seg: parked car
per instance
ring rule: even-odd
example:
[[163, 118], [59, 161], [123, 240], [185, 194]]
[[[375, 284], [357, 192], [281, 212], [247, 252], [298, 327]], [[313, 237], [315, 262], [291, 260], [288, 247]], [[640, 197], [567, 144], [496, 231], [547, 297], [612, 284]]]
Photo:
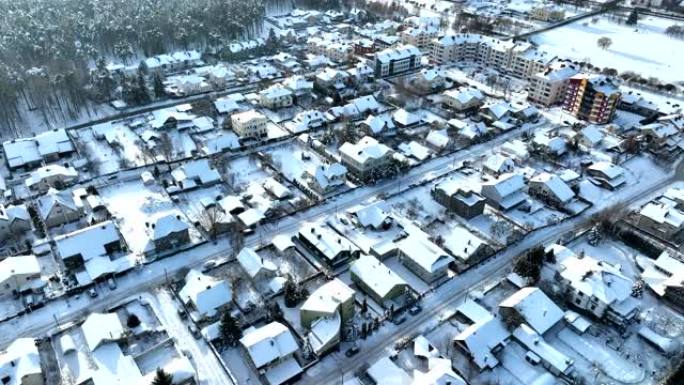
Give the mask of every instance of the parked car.
[[406, 317], [403, 315], [401, 316], [395, 317], [392, 321], [392, 323], [396, 325], [400, 325], [406, 321]]
[[88, 295], [92, 298], [94, 298], [98, 296], [99, 295], [95, 288], [92, 288], [88, 290]]
[[113, 290], [117, 288], [117, 285], [113, 278], [109, 278], [107, 281], [107, 286], [108, 284], [109, 289]]
[[416, 315], [422, 311], [422, 307], [419, 305], [415, 305], [409, 309], [409, 314], [414, 315]]
[[355, 345], [345, 351], [345, 356], [347, 357], [351, 357], [355, 355], [360, 351], [359, 347]]

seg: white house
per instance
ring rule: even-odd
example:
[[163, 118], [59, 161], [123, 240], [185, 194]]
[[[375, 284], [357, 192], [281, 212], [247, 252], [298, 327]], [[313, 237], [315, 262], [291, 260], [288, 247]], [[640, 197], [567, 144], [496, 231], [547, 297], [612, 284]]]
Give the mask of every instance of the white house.
[[401, 262], [422, 279], [430, 284], [446, 276], [449, 264], [455, 260], [449, 254], [437, 245], [430, 241], [426, 236], [421, 235], [412, 234], [398, 242], [399, 258]]
[[262, 114], [254, 110], [250, 110], [248, 111], [242, 112], [231, 115], [232, 128], [235, 133], [242, 138], [261, 138], [267, 135], [267, 118]]
[[273, 262], [266, 260], [260, 256], [251, 248], [245, 246], [239, 253], [237, 257], [238, 262], [251, 280], [255, 281], [272, 277], [277, 272], [277, 268]]
[[4, 351], [0, 352], [0, 378], [4, 385], [43, 385], [45, 382], [41, 364], [41, 359], [36, 342], [33, 338], [18, 338], [6, 347]]
[[227, 281], [217, 279], [199, 272], [198, 270], [193, 269], [185, 276], [185, 284], [179, 293], [180, 298], [187, 304], [192, 306], [199, 313], [200, 317], [214, 317], [219, 309], [229, 307], [233, 297], [232, 289]]
[[481, 194], [486, 198], [489, 205], [495, 208], [503, 210], [508, 210], [526, 201], [528, 197], [524, 191], [525, 185], [523, 177], [519, 174], [508, 173], [500, 176], [496, 179], [482, 184]]
[[294, 93], [290, 89], [280, 86], [276, 85], [268, 88], [260, 92], [259, 93], [260, 101], [261, 105], [267, 108], [275, 110], [275, 109], [287, 107], [292, 106]]
[[295, 358], [294, 355], [299, 349], [297, 342], [289, 329], [283, 324], [277, 322], [273, 322], [259, 328], [251, 328], [245, 331], [243, 336], [240, 341], [255, 368], [263, 372], [270, 385], [278, 385], [300, 374], [302, 370]]

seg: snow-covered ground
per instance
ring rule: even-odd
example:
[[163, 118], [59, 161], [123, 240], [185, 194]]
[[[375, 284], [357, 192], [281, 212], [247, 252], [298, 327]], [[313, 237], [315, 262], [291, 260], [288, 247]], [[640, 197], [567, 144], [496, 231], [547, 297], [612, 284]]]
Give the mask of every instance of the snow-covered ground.
[[[590, 63], [601, 68], [608, 67], [616, 69], [620, 72], [631, 71], [638, 73], [645, 77], [655, 77], [667, 82], [675, 82], [684, 80], [684, 68], [681, 64], [684, 60], [684, 40], [665, 35], [664, 31], [668, 26], [676, 24], [673, 20], [646, 16], [641, 16], [636, 27], [617, 23], [604, 17], [599, 17], [598, 22], [594, 23], [590, 20], [583, 20], [535, 35], [530, 39], [543, 50], [559, 56]], [[604, 36], [612, 39], [612, 45], [605, 50], [597, 46], [597, 40]]]

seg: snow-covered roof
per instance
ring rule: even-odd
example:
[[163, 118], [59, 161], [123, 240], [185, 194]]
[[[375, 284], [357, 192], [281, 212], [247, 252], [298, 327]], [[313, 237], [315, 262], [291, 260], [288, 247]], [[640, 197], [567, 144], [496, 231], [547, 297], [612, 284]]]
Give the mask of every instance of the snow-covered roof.
[[306, 80], [306, 78], [300, 75], [296, 75], [287, 78], [282, 82], [283, 86], [287, 88], [296, 93], [299, 91], [309, 91], [313, 90], [313, 82]]
[[522, 324], [514, 330], [513, 335], [515, 339], [549, 365], [561, 373], [567, 374], [573, 364], [573, 360], [569, 357], [562, 353], [554, 347], [546, 342], [539, 334], [526, 324]]
[[225, 96], [218, 99], [214, 101], [214, 105], [217, 110], [219, 114], [225, 114], [230, 113], [234, 111], [238, 111], [240, 108], [237, 102], [232, 98]]
[[581, 292], [586, 296], [595, 298], [605, 304], [609, 305], [619, 303], [630, 297], [632, 292], [633, 282], [622, 273], [619, 268], [612, 265], [607, 262], [597, 260], [590, 256], [584, 256], [581, 258], [572, 254], [561, 261], [558, 270], [561, 277], [565, 280], [577, 291]]
[[278, 269], [273, 262], [266, 260], [260, 256], [250, 247], [246, 247], [241, 250], [237, 256], [238, 261], [250, 278], [254, 279], [260, 272], [273, 273]]
[[507, 308], [513, 308], [524, 318], [525, 322], [531, 326], [537, 333], [543, 334], [563, 318], [564, 312], [537, 287], [525, 287], [510, 296], [500, 303], [498, 307]]
[[413, 380], [409, 385], [467, 385], [464, 379], [453, 371], [451, 360], [447, 358], [433, 357], [428, 360], [428, 370], [425, 372], [415, 369], [413, 371]]
[[173, 120], [180, 122], [189, 122], [195, 119], [197, 117], [195, 115], [185, 112], [178, 111], [178, 109], [173, 107], [162, 109], [153, 111], [153, 117], [150, 122], [150, 126], [155, 129], [159, 129], [163, 127], [168, 121]]
[[604, 135], [601, 129], [595, 125], [589, 125], [581, 130], [581, 134], [583, 138], [587, 141], [593, 146], [599, 144], [603, 139]]
[[208, 185], [219, 182], [221, 179], [219, 172], [211, 166], [208, 159], [198, 159], [196, 160], [192, 160], [172, 170], [171, 174], [176, 184], [182, 184], [183, 189], [190, 189], [200, 185]]
[[393, 384], [402, 385], [411, 383], [411, 377], [404, 370], [399, 367], [388, 357], [384, 356], [369, 367], [367, 371], [368, 376], [373, 380], [375, 384], [382, 385], [388, 385]]
[[[35, 255], [25, 255], [23, 256], [16, 256], [8, 257], [1, 261], [0, 262], [0, 287], [3, 287], [10, 282], [12, 282], [17, 285], [24, 285], [31, 282], [30, 276], [40, 277], [41, 273], [41, 267]], [[20, 277], [21, 281], [12, 281], [16, 279], [16, 277]], [[21, 286], [18, 287], [21, 291]]]
[[331, 316], [318, 318], [311, 323], [310, 330], [306, 337], [306, 338], [312, 349], [317, 355], [319, 355], [339, 341], [342, 322], [342, 317], [336, 310]]
[[92, 259], [108, 255], [106, 246], [116, 242], [120, 242], [120, 236], [115, 224], [111, 221], [105, 221], [70, 233], [55, 237], [54, 239], [58, 252], [63, 259], [79, 255], [87, 262]]
[[486, 245], [485, 241], [462, 226], [454, 226], [448, 230], [448, 233], [444, 235], [444, 248], [461, 261], [466, 262], [479, 250], [481, 246]]
[[392, 119], [397, 123], [403, 126], [408, 126], [420, 123], [422, 119], [422, 117], [420, 113], [409, 112], [403, 108], [396, 110], [392, 115]]
[[684, 227], [684, 212], [676, 208], [677, 204], [676, 202], [662, 196], [659, 200], [649, 202], [639, 210], [639, 215], [646, 217], [658, 224], [665, 224], [678, 229]]
[[499, 318], [495, 318], [491, 313], [480, 305], [471, 300], [464, 302], [457, 310], [471, 320], [473, 323], [467, 327], [460, 333], [454, 337], [454, 340], [462, 342], [469, 351], [473, 361], [479, 368], [493, 368], [499, 364], [499, 362], [492, 352], [494, 348], [503, 343], [509, 338], [510, 334]]
[[331, 315], [336, 311], [341, 304], [354, 297], [355, 291], [348, 286], [338, 278], [335, 278], [319, 287], [313, 292], [300, 308], [300, 311], [310, 311], [320, 313], [325, 313]]
[[382, 132], [386, 130], [390, 130], [395, 128], [394, 122], [392, 118], [386, 114], [376, 115], [370, 114], [363, 122], [372, 132], [373, 134], [377, 134]]
[[609, 179], [613, 180], [618, 178], [624, 175], [624, 169], [618, 166], [606, 161], [599, 161], [601, 162], [596, 162], [591, 165], [587, 170], [594, 171], [606, 176]]
[[283, 252], [291, 247], [294, 247], [294, 243], [292, 242], [292, 238], [288, 235], [283, 234], [279, 234], [275, 236], [274, 236], [271, 241], [273, 245], [279, 252]]
[[162, 239], [171, 234], [187, 231], [189, 229], [189, 225], [180, 218], [180, 215], [167, 214], [156, 219], [154, 223], [152, 232], [151, 237], [152, 240], [158, 240]]
[[284, 325], [278, 322], [273, 322], [259, 328], [251, 328], [245, 331], [243, 336], [240, 340], [241, 344], [245, 347], [256, 368], [260, 368], [276, 360], [285, 358], [298, 351], [298, 346], [290, 330]]
[[36, 343], [33, 338], [18, 338], [11, 343], [0, 355], [0, 378], [2, 378], [4, 385], [25, 385], [24, 378], [33, 375], [42, 376], [42, 369], [40, 361], [40, 357]]
[[389, 268], [373, 256], [362, 254], [357, 260], [352, 263], [350, 271], [380, 298], [385, 298], [396, 286], [407, 286], [406, 282]]
[[660, 296], [664, 296], [667, 288], [670, 287], [680, 288], [684, 287], [684, 263], [674, 258], [667, 252], [663, 252], [659, 257], [645, 268], [641, 276], [644, 281], [654, 292]]
[[330, 186], [344, 185], [345, 179], [348, 169], [340, 163], [334, 163], [327, 165], [322, 165], [316, 168], [314, 175], [315, 180], [321, 188], [325, 189]]
[[395, 47], [386, 49], [382, 51], [376, 52], [376, 60], [382, 63], [388, 63], [388, 62], [400, 60], [408, 58], [412, 56], [420, 57], [421, 53], [419, 49], [414, 46], [410, 45], [402, 45]]
[[398, 248], [406, 258], [410, 259], [428, 273], [434, 273], [446, 267], [453, 259], [449, 254], [422, 234], [412, 234], [398, 242]]
[[69, 190], [58, 191], [54, 189], [50, 189], [46, 194], [39, 198], [38, 203], [38, 207], [40, 215], [43, 220], [47, 219], [53, 213], [53, 209], [59, 206], [63, 210], [78, 211], [79, 207], [74, 200], [73, 196]]
[[384, 157], [391, 152], [391, 149], [385, 145], [379, 142], [374, 138], [366, 135], [355, 144], [346, 142], [338, 149], [340, 153], [358, 161], [361, 165], [370, 159], [379, 159]]
[[390, 212], [385, 201], [380, 200], [367, 205], [350, 209], [350, 212], [356, 216], [359, 224], [363, 227], [367, 227], [380, 228], [390, 216]]
[[275, 85], [259, 92], [260, 95], [268, 99], [276, 99], [284, 97], [291, 96], [293, 92], [289, 89], [278, 85]]
[[43, 166], [33, 171], [25, 181], [26, 186], [30, 188], [36, 184], [51, 178], [59, 178], [63, 181], [78, 179], [78, 173], [74, 167], [66, 167], [56, 164], [53, 165]]
[[546, 186], [551, 193], [555, 196], [557, 200], [563, 203], [569, 202], [575, 195], [571, 188], [559, 177], [555, 175], [548, 173], [543, 172], [534, 177], [530, 181], [530, 183], [540, 183]]
[[74, 147], [65, 129], [54, 129], [56, 130], [47, 131], [30, 138], [15, 139], [3, 143], [4, 154], [10, 168], [20, 167], [28, 163], [40, 162], [44, 157], [54, 155], [68, 153], [74, 151]]
[[515, 165], [513, 161], [508, 157], [504, 155], [498, 153], [488, 156], [483, 163], [483, 167], [496, 173], [500, 173], [510, 171], [512, 171]]
[[267, 118], [262, 114], [255, 110], [249, 110], [242, 112], [236, 113], [231, 115], [231, 121], [239, 123], [248, 123], [253, 120], [264, 120]]
[[[482, 194], [491, 199], [496, 199], [501, 206], [505, 208], [510, 208], [527, 199], [527, 195], [523, 191], [525, 184], [524, 179], [521, 174], [513, 173], [508, 173], [500, 176], [496, 179], [482, 184]], [[491, 189], [494, 193], [494, 195], [488, 193]]]
[[91, 313], [81, 326], [82, 331], [87, 344], [91, 352], [95, 351], [103, 343], [116, 340], [122, 338], [125, 332], [118, 316], [116, 313]]
[[327, 226], [314, 223], [306, 223], [299, 229], [299, 235], [303, 237], [319, 251], [328, 261], [334, 263], [341, 252], [346, 251], [353, 252], [359, 249], [350, 241], [347, 238], [343, 237]]
[[445, 148], [450, 142], [450, 138], [448, 134], [446, 129], [439, 130], [431, 130], [428, 134], [425, 139], [426, 142], [436, 148], [441, 149]]
[[412, 141], [408, 142], [401, 142], [398, 146], [399, 151], [404, 155], [408, 157], [412, 157], [419, 161], [423, 161], [427, 159], [431, 156], [432, 152], [428, 148], [413, 139]]
[[265, 190], [272, 194], [278, 199], [285, 199], [292, 196], [292, 192], [285, 186], [281, 183], [275, 180], [273, 177], [269, 177], [263, 182], [263, 186]]
[[229, 283], [204, 274], [197, 270], [193, 269], [188, 272], [185, 278], [185, 284], [178, 294], [185, 303], [191, 302], [201, 315], [210, 317], [216, 314], [216, 310], [231, 302], [233, 294]]
[[470, 103], [474, 100], [479, 101], [483, 101], [485, 98], [483, 93], [478, 89], [474, 87], [464, 87], [456, 89], [448, 90], [442, 94], [458, 101], [462, 104], [466, 104]]

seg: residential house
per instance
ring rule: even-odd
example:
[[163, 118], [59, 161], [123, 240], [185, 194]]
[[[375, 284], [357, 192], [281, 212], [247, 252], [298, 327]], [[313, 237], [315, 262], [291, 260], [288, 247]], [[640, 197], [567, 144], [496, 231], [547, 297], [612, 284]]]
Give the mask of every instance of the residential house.
[[150, 245], [146, 248], [146, 252], [151, 251], [162, 252], [182, 246], [190, 242], [189, 226], [186, 222], [182, 220], [180, 215], [167, 214], [158, 218], [146, 228], [150, 239]]
[[241, 138], [253, 138], [258, 139], [267, 136], [267, 118], [262, 114], [254, 110], [250, 110], [248, 111], [242, 112], [231, 115], [232, 130]]
[[567, 139], [563, 136], [559, 135], [557, 130], [545, 130], [537, 132], [532, 139], [530, 146], [535, 152], [549, 157], [556, 158], [563, 156], [568, 152]]
[[681, 241], [684, 235], [684, 212], [680, 209], [681, 207], [675, 200], [671, 199], [672, 189], [670, 189], [662, 196], [642, 206], [637, 213], [637, 222], [639, 229], [648, 232], [661, 239], [670, 242], [677, 243]]
[[273, 262], [266, 260], [260, 256], [250, 247], [245, 247], [238, 253], [237, 258], [238, 262], [250, 279], [254, 282], [268, 279], [273, 277], [277, 271], [277, 268]]
[[[129, 269], [133, 267], [127, 258], [116, 259], [117, 254], [125, 250], [125, 245], [113, 221], [108, 221], [77, 230], [54, 238], [55, 247], [63, 263], [69, 271], [75, 273], [78, 280], [87, 283], [99, 279], [108, 277], [116, 273]], [[82, 276], [83, 272], [87, 275]]]
[[31, 138], [14, 139], [3, 143], [4, 156], [10, 170], [16, 170], [22, 168], [29, 170], [39, 166], [44, 163], [51, 163], [63, 158], [73, 153], [75, 148], [65, 129], [55, 129], [53, 130], [44, 132]]
[[538, 332], [528, 325], [523, 323], [513, 331], [513, 339], [528, 350], [527, 356], [531, 362], [539, 363], [553, 375], [569, 381], [573, 378], [572, 374], [574, 371], [574, 361], [569, 357], [550, 344], [546, 342], [542, 336]]
[[410, 78], [410, 82], [414, 87], [423, 92], [428, 93], [433, 92], [437, 90], [443, 89], [445, 85], [445, 78], [440, 71], [430, 68], [431, 69], [423, 68]]
[[299, 75], [295, 75], [287, 78], [282, 83], [283, 87], [291, 91], [294, 95], [296, 97], [304, 96], [309, 94], [313, 91], [314, 85], [313, 81], [309, 81], [303, 76]]
[[556, 279], [562, 287], [569, 302], [575, 307], [591, 314], [598, 318], [604, 318], [622, 327], [636, 318], [638, 311], [638, 301], [631, 296], [634, 282], [621, 272], [619, 266], [615, 266], [605, 261], [597, 260], [590, 256], [578, 256], [560, 245], [554, 245], [556, 249], [563, 248], [562, 252], [570, 254], [559, 262], [559, 266], [555, 274]]
[[292, 105], [294, 100], [293, 96], [294, 96], [293, 92], [289, 89], [278, 85], [275, 85], [259, 92], [260, 104], [264, 107], [274, 110], [281, 108], [288, 107]]
[[457, 112], [462, 112], [473, 111], [480, 108], [484, 102], [485, 97], [479, 89], [472, 87], [461, 87], [461, 88], [445, 91], [442, 95], [442, 104]]
[[587, 174], [589, 175], [603, 187], [612, 190], [616, 189], [626, 183], [626, 179], [624, 169], [621, 167], [605, 161], [596, 162], [587, 168]]
[[347, 72], [328, 67], [324, 70], [316, 73], [314, 80], [314, 88], [324, 94], [329, 95], [341, 94], [345, 89], [349, 87], [351, 81], [351, 77]]
[[374, 135], [385, 134], [394, 130], [396, 127], [395, 123], [391, 116], [387, 114], [376, 115], [370, 114], [361, 124], [361, 128], [370, 135]]
[[306, 223], [300, 229], [298, 235], [298, 240], [307, 247], [307, 249], [328, 266], [335, 267], [339, 266], [351, 258], [358, 257], [361, 252], [352, 242], [335, 232], [332, 228], [312, 223]]
[[369, 228], [378, 231], [387, 230], [393, 223], [389, 208], [384, 200], [380, 200], [370, 204], [354, 207], [348, 211], [352, 218], [353, 218], [356, 225], [362, 228]]
[[394, 308], [399, 309], [402, 303], [401, 298], [408, 292], [408, 284], [400, 277], [389, 268], [373, 256], [363, 254], [351, 264], [350, 270], [352, 282], [361, 290], [379, 304], [386, 307], [391, 307], [392, 304], [400, 304]]
[[77, 181], [78, 177], [78, 172], [72, 167], [65, 167], [57, 164], [41, 167], [33, 171], [25, 181], [26, 186], [34, 193], [45, 193], [51, 188], [63, 189], [71, 185]]
[[509, 102], [503, 101], [498, 101], [500, 102], [491, 103], [484, 105], [480, 108], [479, 115], [487, 122], [491, 123], [499, 121], [507, 121], [513, 118], [513, 110]]
[[442, 237], [442, 247], [455, 257], [456, 267], [460, 270], [476, 264], [480, 262], [493, 253], [492, 247], [488, 245], [486, 241], [474, 234], [464, 227], [460, 226], [455, 226], [450, 228]]
[[561, 320], [564, 316], [564, 312], [537, 287], [524, 287], [504, 300], [499, 305], [499, 312], [504, 320], [518, 318], [531, 327], [534, 331], [540, 335], [544, 334]]
[[221, 182], [221, 177], [217, 170], [211, 166], [208, 159], [198, 159], [187, 162], [172, 170], [171, 175], [174, 184], [178, 189], [180, 191], [186, 191], [201, 187], [207, 187], [215, 184]]
[[41, 385], [45, 384], [45, 376], [42, 369], [41, 358], [36, 340], [32, 338], [17, 338], [4, 349], [0, 354], [0, 378], [4, 385]]
[[272, 322], [264, 326], [257, 328], [252, 327], [244, 331], [243, 336], [240, 340], [241, 345], [245, 350], [254, 368], [264, 375], [270, 385], [277, 385], [293, 380], [302, 373], [302, 369], [296, 359], [295, 354], [300, 349], [291, 331], [284, 325], [278, 322]]
[[387, 385], [391, 384], [404, 385], [404, 384], [409, 385], [412, 381], [412, 380], [408, 373], [401, 368], [388, 356], [384, 356], [367, 368], [366, 375], [370, 379], [371, 383], [379, 385]]
[[35, 255], [27, 255], [23, 256], [16, 256], [8, 257], [0, 261], [0, 297], [15, 295], [20, 293], [33, 292], [38, 292], [45, 286], [46, 282], [41, 279], [41, 267]]
[[308, 344], [319, 357], [339, 345], [343, 326], [347, 324], [354, 318], [354, 296], [355, 292], [340, 280], [336, 278], [321, 286], [312, 293], [300, 309], [300, 315], [301, 325], [308, 330], [306, 338]]
[[410, 112], [403, 108], [401, 108], [393, 112], [392, 117], [393, 122], [400, 128], [405, 128], [415, 126], [421, 123], [423, 119], [421, 112]]
[[485, 159], [482, 165], [483, 171], [484, 171], [496, 177], [502, 174], [507, 173], [513, 172], [515, 168], [515, 165], [512, 159], [502, 154], [497, 153], [489, 156]]
[[294, 133], [298, 133], [321, 127], [327, 123], [327, 119], [323, 113], [317, 110], [308, 110], [297, 113], [291, 122], [287, 122], [285, 125], [287, 129]]
[[382, 173], [390, 164], [392, 160], [392, 150], [372, 137], [365, 136], [355, 144], [346, 142], [338, 149], [341, 156], [342, 164], [357, 177], [363, 180], [367, 180]]
[[551, 204], [557, 207], [562, 207], [572, 201], [575, 197], [575, 193], [559, 176], [544, 172], [543, 172], [530, 179], [528, 186], [528, 190], [529, 194], [534, 196], [541, 200]]
[[318, 193], [324, 195], [329, 193], [346, 184], [347, 168], [339, 163], [335, 163], [331, 164], [321, 165], [316, 168], [313, 174], [308, 176], [308, 185]]
[[507, 341], [510, 337], [510, 333], [500, 319], [494, 316], [486, 309], [474, 301], [470, 300], [465, 302], [457, 308], [457, 316], [465, 320], [468, 326], [455, 336], [453, 340], [454, 346], [457, 350], [469, 357], [474, 365], [481, 371], [492, 369], [500, 364], [497, 354], [504, 348]]
[[48, 228], [58, 226], [75, 221], [82, 217], [84, 214], [82, 203], [76, 201], [71, 191], [67, 190], [58, 191], [54, 189], [50, 189], [47, 194], [39, 198], [37, 201], [38, 214]]
[[197, 270], [191, 269], [185, 277], [185, 284], [178, 294], [185, 305], [189, 306], [198, 313], [200, 318], [212, 318], [217, 316], [219, 310], [229, 308], [233, 298], [233, 294], [230, 283], [224, 280], [220, 280], [211, 276], [204, 274]]
[[432, 194], [436, 201], [449, 210], [466, 219], [471, 219], [483, 213], [486, 200], [483, 196], [474, 191], [470, 188], [452, 180], [447, 180], [436, 185], [432, 190]]
[[31, 229], [31, 219], [28, 211], [25, 205], [13, 205], [5, 206], [0, 203], [0, 239], [6, 240], [18, 235], [22, 234]]
[[524, 191], [525, 187], [525, 183], [521, 174], [502, 174], [496, 179], [482, 184], [481, 191], [481, 195], [485, 197], [489, 205], [497, 209], [506, 211], [515, 207], [525, 202], [528, 197]]
[[398, 252], [400, 262], [427, 283], [433, 283], [447, 276], [449, 264], [455, 260], [448, 253], [428, 239], [425, 234], [412, 234], [398, 242]]
[[681, 311], [684, 309], [684, 263], [677, 259], [671, 256], [669, 252], [665, 251], [656, 259], [649, 264], [644, 270], [641, 277], [645, 283], [655, 294], [664, 299]]

